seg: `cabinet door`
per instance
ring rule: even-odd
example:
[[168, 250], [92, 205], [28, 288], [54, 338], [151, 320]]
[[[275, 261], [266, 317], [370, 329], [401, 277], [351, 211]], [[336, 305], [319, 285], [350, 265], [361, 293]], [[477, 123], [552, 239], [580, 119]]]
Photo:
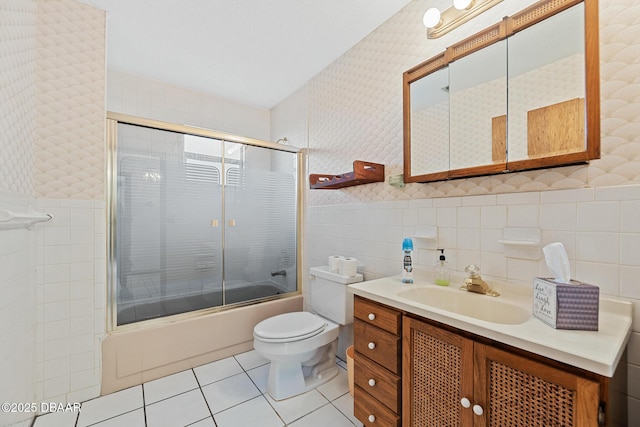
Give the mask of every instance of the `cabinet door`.
[[599, 383], [493, 347], [475, 343], [475, 372], [476, 380], [473, 404], [481, 406], [483, 415], [474, 415], [474, 427], [486, 427], [525, 426], [530, 427], [569, 427], [598, 426], [598, 411], [600, 388]]
[[407, 317], [403, 318], [403, 426], [470, 426], [473, 421], [473, 413], [461, 405], [461, 399], [465, 398], [472, 402], [473, 396], [473, 341], [412, 318]]

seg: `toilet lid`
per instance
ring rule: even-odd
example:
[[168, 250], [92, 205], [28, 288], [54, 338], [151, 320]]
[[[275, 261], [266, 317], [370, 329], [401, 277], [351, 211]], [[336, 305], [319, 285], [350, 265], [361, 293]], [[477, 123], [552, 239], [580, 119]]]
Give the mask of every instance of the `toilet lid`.
[[327, 325], [326, 321], [320, 317], [308, 312], [293, 312], [277, 315], [264, 320], [257, 324], [254, 329], [254, 336], [261, 339], [268, 340], [300, 340], [320, 333]]

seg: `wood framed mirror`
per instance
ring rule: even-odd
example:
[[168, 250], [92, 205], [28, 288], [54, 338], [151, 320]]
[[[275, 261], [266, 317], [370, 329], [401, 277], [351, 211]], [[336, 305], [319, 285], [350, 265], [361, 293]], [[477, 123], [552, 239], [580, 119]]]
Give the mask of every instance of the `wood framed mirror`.
[[426, 182], [584, 163], [600, 157], [600, 117], [598, 7], [597, 0], [542, 0], [488, 28], [448, 48], [442, 53], [403, 73], [404, 182]]

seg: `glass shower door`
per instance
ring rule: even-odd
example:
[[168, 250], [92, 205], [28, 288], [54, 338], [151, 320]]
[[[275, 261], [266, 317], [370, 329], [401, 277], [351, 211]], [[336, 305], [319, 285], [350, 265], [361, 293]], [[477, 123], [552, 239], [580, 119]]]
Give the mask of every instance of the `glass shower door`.
[[223, 305], [222, 291], [222, 141], [214, 139], [118, 123], [116, 239], [117, 275], [117, 325]]
[[225, 256], [224, 266], [225, 274], [225, 304], [244, 302], [297, 291], [297, 246], [296, 242], [297, 222], [297, 153], [246, 145], [225, 141], [225, 178], [224, 182], [225, 218], [224, 246]]
[[298, 182], [300, 154], [296, 148], [201, 129], [134, 118], [133, 122], [120, 122], [110, 119], [109, 128], [111, 151], [110, 207], [109, 284], [110, 314], [114, 327], [184, 313], [236, 304], [249, 303], [283, 294], [300, 293], [297, 284], [299, 195]]

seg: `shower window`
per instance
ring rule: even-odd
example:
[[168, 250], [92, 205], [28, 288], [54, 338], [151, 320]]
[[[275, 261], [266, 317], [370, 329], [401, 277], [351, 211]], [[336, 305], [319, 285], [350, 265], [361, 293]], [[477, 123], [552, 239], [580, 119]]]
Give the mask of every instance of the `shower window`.
[[298, 226], [298, 152], [274, 149], [274, 144], [267, 143], [263, 146], [203, 135], [119, 122], [116, 127], [117, 141], [113, 156], [112, 210], [110, 279], [115, 307], [111, 310], [117, 326], [182, 313], [249, 302], [297, 292]]

